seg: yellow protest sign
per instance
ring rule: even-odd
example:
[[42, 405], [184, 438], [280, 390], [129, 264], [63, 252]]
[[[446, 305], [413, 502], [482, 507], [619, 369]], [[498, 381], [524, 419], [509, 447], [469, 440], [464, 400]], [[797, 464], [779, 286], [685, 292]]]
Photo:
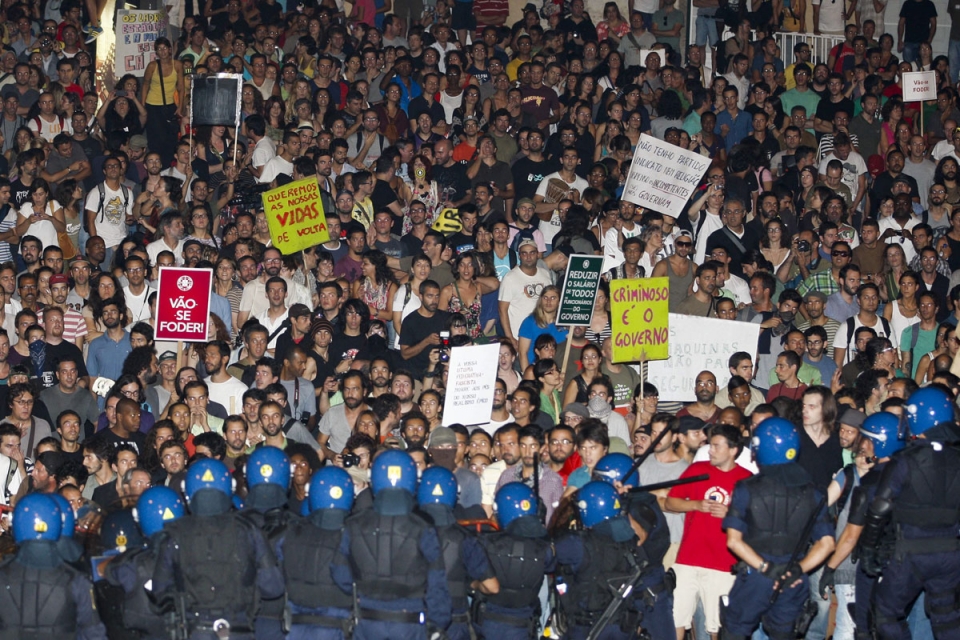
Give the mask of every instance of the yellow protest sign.
[[658, 278], [614, 280], [610, 282], [613, 355], [613, 362], [635, 362], [667, 359], [669, 355], [669, 317], [668, 312], [669, 278]]
[[286, 255], [329, 241], [329, 234], [326, 226], [325, 217], [320, 195], [320, 191], [316, 177], [300, 180], [266, 192], [262, 196], [263, 202], [273, 246]]

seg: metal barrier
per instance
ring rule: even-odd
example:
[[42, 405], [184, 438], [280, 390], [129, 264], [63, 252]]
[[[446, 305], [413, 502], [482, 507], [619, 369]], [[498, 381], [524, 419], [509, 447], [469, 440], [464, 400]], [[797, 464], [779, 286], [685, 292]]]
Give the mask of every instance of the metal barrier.
[[844, 40], [843, 36], [832, 36], [798, 32], [781, 32], [774, 35], [781, 50], [781, 58], [787, 66], [795, 60], [793, 52], [795, 45], [800, 42], [807, 43], [811, 49], [811, 59], [813, 63], [827, 62], [830, 50], [836, 45]]

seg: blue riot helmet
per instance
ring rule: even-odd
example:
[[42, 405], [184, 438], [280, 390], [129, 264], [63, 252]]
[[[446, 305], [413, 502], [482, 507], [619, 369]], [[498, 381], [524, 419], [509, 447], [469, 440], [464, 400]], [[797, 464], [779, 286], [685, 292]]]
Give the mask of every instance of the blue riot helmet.
[[799, 452], [799, 436], [793, 424], [785, 419], [777, 417], [771, 417], [762, 421], [755, 429], [751, 447], [755, 455], [756, 463], [760, 466], [769, 466], [794, 462]]
[[72, 507], [67, 499], [58, 493], [55, 492], [50, 495], [57, 503], [61, 511], [62, 518], [61, 537], [72, 538], [74, 534], [76, 518]]
[[173, 521], [185, 515], [185, 506], [177, 493], [168, 487], [162, 486], [148, 488], [139, 498], [133, 514], [145, 536], [150, 537], [162, 530], [165, 524]]
[[426, 469], [421, 476], [417, 496], [417, 501], [419, 505], [441, 504], [452, 509], [456, 505], [458, 494], [458, 483], [456, 478], [450, 471], [445, 468], [437, 466]]
[[538, 510], [537, 498], [531, 488], [521, 482], [512, 482], [505, 485], [495, 494], [495, 505], [497, 509], [497, 519], [501, 530], [505, 528], [516, 519], [525, 516], [537, 516]]
[[203, 458], [193, 463], [188, 469], [184, 483], [184, 492], [188, 502], [192, 501], [198, 492], [205, 490], [217, 491], [228, 497], [232, 497], [233, 491], [232, 478], [228, 469], [222, 462], [211, 458]]
[[589, 529], [604, 521], [614, 518], [621, 514], [621, 505], [617, 491], [612, 485], [602, 481], [591, 481], [579, 489], [577, 504], [583, 526]]
[[354, 500], [354, 483], [348, 472], [341, 468], [334, 466], [324, 466], [314, 473], [310, 481], [308, 499], [310, 512], [321, 510], [336, 509], [348, 511], [352, 508]]
[[291, 476], [291, 467], [289, 457], [277, 447], [265, 446], [257, 449], [250, 455], [246, 467], [248, 489], [247, 502], [249, 507], [256, 510], [267, 510], [282, 507], [287, 501], [287, 492], [289, 488]]
[[101, 526], [101, 541], [105, 550], [116, 550], [123, 553], [127, 548], [143, 546], [145, 540], [141, 531], [134, 518], [132, 510], [122, 509], [107, 515]]
[[416, 494], [418, 474], [416, 464], [410, 455], [400, 450], [393, 449], [384, 452], [375, 458], [371, 471], [371, 486], [374, 496], [378, 495], [382, 490], [394, 488], [406, 491], [412, 496]]
[[57, 502], [48, 494], [31, 493], [18, 500], [13, 515], [13, 533], [15, 541], [19, 544], [32, 541], [48, 541], [55, 542], [59, 539], [62, 528], [63, 518]]
[[860, 429], [861, 434], [871, 440], [874, 446], [874, 457], [879, 458], [885, 458], [890, 456], [905, 447], [905, 442], [901, 437], [899, 428], [900, 422], [898, 416], [888, 412], [882, 411], [867, 417]]
[[953, 403], [947, 393], [940, 389], [933, 387], [925, 387], [914, 392], [908, 399], [904, 407], [911, 435], [917, 436], [942, 423], [950, 422], [955, 419]]
[[593, 474], [600, 477], [603, 481], [612, 485], [615, 482], [621, 482], [626, 485], [630, 485], [635, 487], [639, 485], [639, 477], [636, 469], [624, 480], [624, 475], [629, 471], [633, 464], [633, 459], [629, 456], [623, 453], [608, 453], [599, 460], [594, 469]]

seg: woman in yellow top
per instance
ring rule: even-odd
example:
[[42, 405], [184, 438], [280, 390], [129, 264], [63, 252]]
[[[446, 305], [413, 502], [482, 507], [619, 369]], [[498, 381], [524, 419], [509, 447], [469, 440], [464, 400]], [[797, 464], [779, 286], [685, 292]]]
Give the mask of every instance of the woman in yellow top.
[[170, 166], [175, 154], [180, 135], [180, 126], [176, 116], [183, 110], [177, 105], [175, 98], [179, 95], [181, 104], [185, 104], [184, 97], [184, 76], [182, 62], [173, 59], [173, 52], [171, 44], [167, 38], [161, 37], [155, 41], [156, 59], [148, 64], [144, 77], [141, 102], [145, 105], [148, 115], [146, 130], [150, 151], [159, 153], [164, 168]]

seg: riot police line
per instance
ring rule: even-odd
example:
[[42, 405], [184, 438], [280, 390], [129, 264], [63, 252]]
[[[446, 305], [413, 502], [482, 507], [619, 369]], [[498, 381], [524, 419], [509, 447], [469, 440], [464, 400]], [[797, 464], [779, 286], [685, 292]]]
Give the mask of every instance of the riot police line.
[[[421, 473], [406, 452], [389, 448], [374, 458], [369, 488], [355, 497], [353, 479], [342, 469], [328, 465], [314, 473], [303, 515], [285, 509], [291, 474], [289, 458], [279, 449], [263, 446], [248, 457], [246, 505], [236, 508], [233, 478], [223, 462], [202, 458], [189, 467], [184, 484], [185, 502], [167, 486], [147, 489], [132, 510], [109, 515], [100, 532], [113, 552], [86, 562], [73, 536], [74, 516], [68, 502], [56, 495], [33, 493], [18, 501], [11, 524], [18, 551], [0, 564], [0, 637], [111, 639], [117, 626], [135, 638], [498, 638], [674, 638], [671, 574], [662, 565], [670, 541], [664, 517], [651, 486], [638, 488], [637, 462], [622, 454], [608, 454], [595, 466], [594, 479], [575, 493], [569, 509], [546, 531], [535, 489], [517, 481], [504, 486], [496, 493], [496, 521], [471, 529], [457, 522], [457, 481], [449, 470], [433, 466]], [[858, 638], [909, 638], [905, 620], [909, 606], [923, 590], [936, 638], [953, 638], [960, 632], [960, 434], [949, 395], [930, 386], [908, 398], [904, 420], [885, 412], [868, 417], [860, 431], [873, 447], [876, 464], [849, 494], [847, 523], [835, 544], [835, 519], [807, 473], [795, 462], [800, 444], [795, 425], [781, 418], [768, 418], [757, 426], [750, 445], [761, 472], [737, 483], [724, 525], [729, 549], [739, 558], [734, 585], [721, 604], [722, 638], [747, 639], [760, 626], [774, 640], [803, 637], [811, 612], [808, 575], [823, 566], [819, 596], [827, 597], [836, 568], [853, 549], [858, 556], [855, 612]]]

